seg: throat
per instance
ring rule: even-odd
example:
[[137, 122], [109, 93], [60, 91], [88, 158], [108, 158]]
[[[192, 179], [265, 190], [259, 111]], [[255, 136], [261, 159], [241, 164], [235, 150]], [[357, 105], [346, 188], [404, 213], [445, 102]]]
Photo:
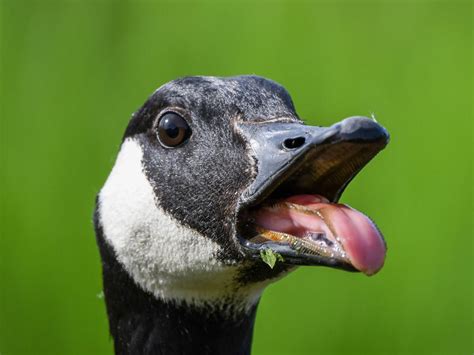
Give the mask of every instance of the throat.
[[104, 290], [106, 304], [109, 321], [110, 332], [114, 340], [115, 352], [119, 354], [183, 354], [187, 353], [212, 354], [249, 354], [251, 345], [257, 302], [246, 308], [234, 308], [233, 299], [223, 300], [217, 305], [207, 304], [195, 305], [187, 303], [161, 299], [150, 293], [145, 291], [137, 285], [117, 260], [113, 250], [98, 233], [98, 241], [102, 259]]

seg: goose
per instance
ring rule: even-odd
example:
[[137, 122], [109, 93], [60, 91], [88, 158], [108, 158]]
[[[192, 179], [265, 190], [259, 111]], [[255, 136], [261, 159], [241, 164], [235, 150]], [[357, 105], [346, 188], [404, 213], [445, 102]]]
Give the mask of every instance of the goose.
[[348, 118], [328, 127], [306, 125], [298, 116], [289, 93], [276, 82], [254, 75], [229, 77], [184, 77], [168, 82], [155, 91], [132, 117], [127, 127], [114, 165], [96, 199], [94, 226], [102, 263], [103, 289], [110, 330], [116, 354], [250, 354], [257, 306], [264, 288], [302, 265], [315, 265], [373, 274], [383, 266], [386, 250], [384, 238], [373, 222], [362, 213], [338, 202], [343, 190], [353, 178], [389, 141], [388, 131], [372, 119], [358, 116]]

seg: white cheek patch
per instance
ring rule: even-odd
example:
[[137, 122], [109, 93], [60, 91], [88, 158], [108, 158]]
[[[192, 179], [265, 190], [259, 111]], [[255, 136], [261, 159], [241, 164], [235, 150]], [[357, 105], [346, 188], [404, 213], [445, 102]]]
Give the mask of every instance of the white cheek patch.
[[99, 214], [105, 239], [113, 248], [119, 261], [140, 287], [162, 299], [182, 301], [194, 304], [216, 304], [233, 299], [245, 308], [255, 303], [267, 282], [250, 285], [244, 288], [236, 288], [237, 266], [225, 265], [215, 257], [221, 248], [218, 244], [194, 230], [181, 224], [165, 212], [155, 201], [154, 191], [145, 174], [142, 162], [143, 154], [142, 149], [137, 141], [129, 138], [123, 142], [114, 167], [99, 195]]

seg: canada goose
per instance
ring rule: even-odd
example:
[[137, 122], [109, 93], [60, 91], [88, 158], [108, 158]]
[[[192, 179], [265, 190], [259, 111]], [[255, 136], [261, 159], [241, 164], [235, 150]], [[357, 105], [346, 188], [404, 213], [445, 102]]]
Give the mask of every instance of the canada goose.
[[94, 221], [102, 260], [104, 291], [110, 328], [117, 354], [249, 354], [256, 310], [263, 288], [300, 265], [321, 265], [373, 274], [383, 266], [386, 249], [382, 235], [367, 216], [337, 202], [347, 184], [388, 142], [388, 132], [373, 120], [362, 117], [351, 117], [329, 127], [309, 126], [300, 121], [288, 92], [276, 82], [256, 76], [239, 76], [226, 78], [206, 77], [187, 77], [175, 80], [160, 87], [133, 116], [127, 128], [114, 166], [105, 184], [98, 195]]

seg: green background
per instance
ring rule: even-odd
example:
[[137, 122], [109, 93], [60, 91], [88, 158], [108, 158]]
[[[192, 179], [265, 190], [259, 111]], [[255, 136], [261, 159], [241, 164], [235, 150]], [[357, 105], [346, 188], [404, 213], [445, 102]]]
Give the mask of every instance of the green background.
[[117, 1], [2, 1], [1, 6], [1, 142], [0, 354], [110, 354], [112, 350], [101, 293], [100, 265], [91, 222], [94, 198], [110, 171], [125, 127], [131, 115], [158, 86], [178, 76], [202, 74], [220, 76], [253, 73], [277, 80], [291, 92], [300, 116], [315, 124], [328, 125], [350, 115], [373, 115], [391, 132], [392, 142], [353, 182], [341, 200], [371, 215], [384, 233], [390, 249], [384, 269], [374, 278], [325, 268], [302, 268], [267, 289], [260, 305], [253, 348], [255, 354], [473, 354], [473, 287], [472, 64], [472, 4], [453, 1], [436, 2], [356, 1], [314, 2], [280, 1], [187, 2]]

